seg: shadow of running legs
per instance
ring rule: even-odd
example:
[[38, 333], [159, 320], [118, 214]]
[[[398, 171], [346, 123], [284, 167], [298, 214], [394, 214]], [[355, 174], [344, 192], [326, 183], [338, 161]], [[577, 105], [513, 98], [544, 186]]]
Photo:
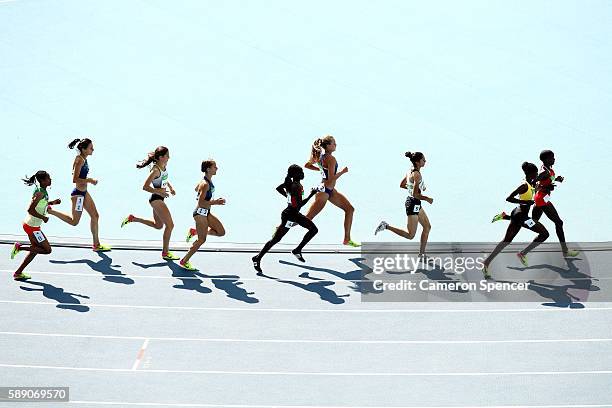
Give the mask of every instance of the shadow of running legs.
[[125, 276], [120, 270], [112, 268], [119, 268], [121, 265], [112, 265], [112, 259], [105, 253], [97, 252], [97, 255], [102, 259], [95, 261], [88, 259], [73, 260], [69, 261], [59, 260], [51, 260], [48, 262], [55, 264], [86, 264], [93, 270], [100, 273], [104, 276], [103, 280], [114, 283], [130, 285], [134, 284], [134, 280]]
[[62, 288], [56, 287], [50, 284], [34, 281], [27, 281], [26, 284], [35, 286], [34, 287], [20, 286], [21, 289], [25, 291], [34, 292], [40, 291], [43, 295], [45, 297], [58, 303], [56, 307], [62, 309], [73, 310], [79, 312], [89, 312], [90, 308], [86, 305], [81, 304], [78, 298], [89, 299], [88, 296], [67, 292]]

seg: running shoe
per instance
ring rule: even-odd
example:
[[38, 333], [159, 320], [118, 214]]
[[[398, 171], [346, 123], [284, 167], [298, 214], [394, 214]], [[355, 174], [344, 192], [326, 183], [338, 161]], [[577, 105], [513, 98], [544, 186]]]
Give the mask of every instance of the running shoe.
[[20, 250], [21, 246], [23, 245], [17, 242], [15, 243], [14, 244], [11, 253], [11, 259], [14, 259], [16, 255], [20, 252]]
[[135, 217], [131, 214], [123, 220], [121, 224], [121, 228], [122, 228], [129, 223], [133, 222], [133, 221]]
[[352, 241], [354, 240], [348, 240], [350, 241], [343, 242], [343, 245], [354, 247], [360, 247], [361, 245], [362, 244]]
[[301, 262], [306, 262], [301, 253], [302, 252], [296, 252], [292, 251], [292, 254]]
[[577, 250], [568, 250], [567, 252], [562, 255], [566, 258], [569, 257], [573, 257], [577, 256], [580, 252]]
[[193, 266], [190, 262], [184, 262], [182, 259], [179, 263], [180, 266], [185, 269], [190, 271], [194, 271], [198, 269], [197, 268]]
[[507, 217], [507, 214], [504, 212], [501, 213], [494, 216], [491, 222], [493, 223], [497, 221], [502, 220], [506, 217]]
[[197, 236], [197, 230], [194, 228], [190, 228], [187, 233], [186, 236], [186, 242], [190, 242], [191, 239], [195, 236]]
[[254, 256], [252, 259], [254, 269], [259, 273], [262, 273], [262, 270], [260, 266], [260, 261], [257, 256]]
[[528, 263], [526, 255], [521, 252], [519, 252], [516, 254], [522, 264], [526, 267], [528, 266]]
[[31, 279], [31, 276], [26, 274], [22, 272], [22, 273], [13, 275], [13, 279], [17, 281], [23, 281]]
[[491, 279], [492, 276], [489, 270], [489, 269], [488, 265], [484, 265], [482, 271], [485, 279]]
[[91, 249], [95, 252], [107, 252], [111, 251], [112, 247], [100, 244], [97, 246], [95, 246]]
[[375, 231], [375, 235], [379, 234], [378, 233], [383, 231], [387, 229], [388, 225], [389, 224], [384, 221], [381, 221], [381, 222], [378, 226]]
[[162, 252], [162, 257], [163, 259], [168, 261], [177, 260], [179, 259], [179, 257], [175, 255], [171, 252], [170, 251], [165, 253]]

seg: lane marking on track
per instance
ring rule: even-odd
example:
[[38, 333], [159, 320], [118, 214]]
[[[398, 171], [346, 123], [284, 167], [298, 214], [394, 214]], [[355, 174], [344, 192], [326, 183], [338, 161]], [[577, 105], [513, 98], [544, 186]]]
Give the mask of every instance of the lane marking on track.
[[0, 303], [11, 304], [43, 305], [60, 306], [82, 306], [106, 308], [151, 309], [156, 310], [189, 310], [212, 311], [245, 312], [270, 312], [293, 313], [405, 313], [409, 314], [422, 313], [512, 313], [535, 312], [543, 312], [552, 313], [556, 312], [575, 313], [583, 313], [599, 311], [611, 311], [612, 307], [602, 307], [577, 309], [561, 308], [548, 308], [494, 309], [301, 309], [279, 308], [245, 308], [211, 307], [173, 306], [151, 305], [129, 305], [107, 304], [83, 303], [62, 303], [52, 302], [28, 301], [0, 300]]
[[32, 336], [49, 337], [72, 338], [86, 338], [120, 340], [145, 340], [145, 350], [150, 340], [176, 342], [202, 342], [225, 343], [276, 343], [319, 344], [419, 344], [427, 345], [438, 344], [518, 344], [531, 343], [535, 344], [542, 343], [546, 344], [553, 343], [601, 343], [612, 342], [612, 338], [550, 339], [519, 339], [497, 340], [338, 340], [294, 339], [243, 339], [221, 338], [196, 338], [184, 337], [122, 336], [102, 335], [55, 333], [43, 333], [21, 332], [0, 331], [0, 335], [15, 336]]
[[612, 370], [576, 371], [533, 371], [511, 372], [443, 372], [434, 373], [432, 372], [395, 373], [383, 372], [302, 372], [280, 371], [238, 371], [216, 370], [163, 370], [159, 369], [135, 370], [123, 368], [68, 367], [64, 366], [26, 365], [14, 364], [0, 364], [0, 367], [48, 370], [57, 370], [87, 372], [126, 372], [144, 374], [191, 374], [214, 375], [234, 375], [257, 376], [322, 376], [329, 377], [333, 376], [364, 377], [460, 377], [464, 376], [468, 377], [491, 376], [553, 376], [576, 375], [612, 375]]
[[149, 343], [149, 339], [147, 337], [139, 350], [137, 357], [132, 367], [132, 370], [137, 370], [141, 363]]

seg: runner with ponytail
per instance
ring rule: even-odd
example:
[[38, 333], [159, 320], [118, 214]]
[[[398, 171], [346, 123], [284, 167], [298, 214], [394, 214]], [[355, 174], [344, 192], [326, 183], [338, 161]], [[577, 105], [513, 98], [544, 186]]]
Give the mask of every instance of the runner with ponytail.
[[76, 185], [71, 194], [72, 208], [72, 216], [50, 208], [48, 213], [73, 226], [79, 225], [84, 209], [90, 215], [90, 227], [93, 239], [92, 251], [101, 252], [111, 251], [111, 247], [100, 244], [99, 235], [99, 214], [92, 196], [88, 191], [88, 184], [97, 185], [98, 180], [93, 178], [88, 177], [90, 169], [87, 158], [93, 154], [94, 148], [92, 140], [88, 138], [82, 139], [75, 139], [68, 144], [69, 149], [77, 149], [78, 153], [74, 159], [72, 169], [73, 183]]
[[322, 181], [314, 200], [305, 216], [311, 220], [322, 211], [328, 201], [344, 211], [344, 235], [343, 244], [348, 246], [357, 247], [362, 245], [351, 240], [351, 231], [354, 212], [354, 208], [346, 197], [335, 188], [337, 180], [344, 174], [348, 173], [348, 168], [344, 167], [338, 173], [338, 164], [333, 154], [336, 150], [337, 145], [334, 137], [330, 135], [315, 140], [312, 146], [310, 156], [308, 161], [304, 167], [321, 173]]
[[168, 148], [164, 146], [159, 146], [154, 151], [149, 153], [146, 158], [135, 166], [139, 169], [149, 166], [150, 172], [143, 185], [142, 189], [151, 194], [149, 201], [153, 211], [153, 219], [145, 219], [137, 217], [131, 214], [122, 221], [121, 228], [132, 222], [140, 223], [158, 230], [164, 229], [162, 249], [162, 258], [165, 260], [176, 260], [180, 258], [169, 251], [169, 244], [174, 224], [170, 211], [164, 201], [167, 197], [176, 195], [174, 188], [168, 181], [168, 175], [167, 166], [170, 156]]
[[48, 222], [47, 209], [49, 205], [56, 205], [61, 203], [60, 198], [50, 202], [47, 190], [51, 185], [52, 181], [50, 176], [46, 171], [40, 170], [32, 176], [21, 180], [28, 186], [35, 186], [28, 210], [28, 214], [23, 223], [23, 228], [28, 236], [30, 242], [29, 246], [16, 242], [13, 246], [11, 253], [11, 259], [15, 258], [17, 254], [23, 251], [29, 252], [25, 259], [13, 275], [14, 280], [24, 280], [31, 279], [31, 276], [24, 273], [25, 269], [38, 254], [49, 255], [52, 250], [49, 242], [44, 234], [41, 230], [42, 223]]
[[421, 152], [406, 152], [405, 156], [410, 160], [412, 165], [409, 171], [400, 182], [400, 188], [408, 190], [408, 195], [405, 202], [405, 207], [407, 218], [407, 226], [406, 230], [389, 225], [386, 221], [381, 221], [375, 231], [375, 235], [385, 230], [388, 230], [407, 239], [411, 240], [415, 237], [418, 225], [421, 224], [422, 228], [419, 256], [426, 257], [426, 247], [431, 226], [429, 219], [422, 205], [423, 201], [433, 204], [433, 199], [423, 194], [426, 189], [421, 172], [426, 163], [425, 155]]

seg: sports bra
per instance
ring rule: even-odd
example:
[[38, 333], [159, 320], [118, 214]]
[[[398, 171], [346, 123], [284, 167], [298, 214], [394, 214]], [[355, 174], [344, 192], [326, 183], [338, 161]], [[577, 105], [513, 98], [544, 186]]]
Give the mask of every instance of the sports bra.
[[[324, 159], [326, 155], [325, 153], [321, 153], [320, 159], [318, 165], [320, 169], [322, 178], [323, 180], [327, 180], [329, 177], [329, 173], [328, 169], [323, 166]], [[338, 169], [338, 161], [337, 163], [336, 161], [334, 174], [336, 174]]]

